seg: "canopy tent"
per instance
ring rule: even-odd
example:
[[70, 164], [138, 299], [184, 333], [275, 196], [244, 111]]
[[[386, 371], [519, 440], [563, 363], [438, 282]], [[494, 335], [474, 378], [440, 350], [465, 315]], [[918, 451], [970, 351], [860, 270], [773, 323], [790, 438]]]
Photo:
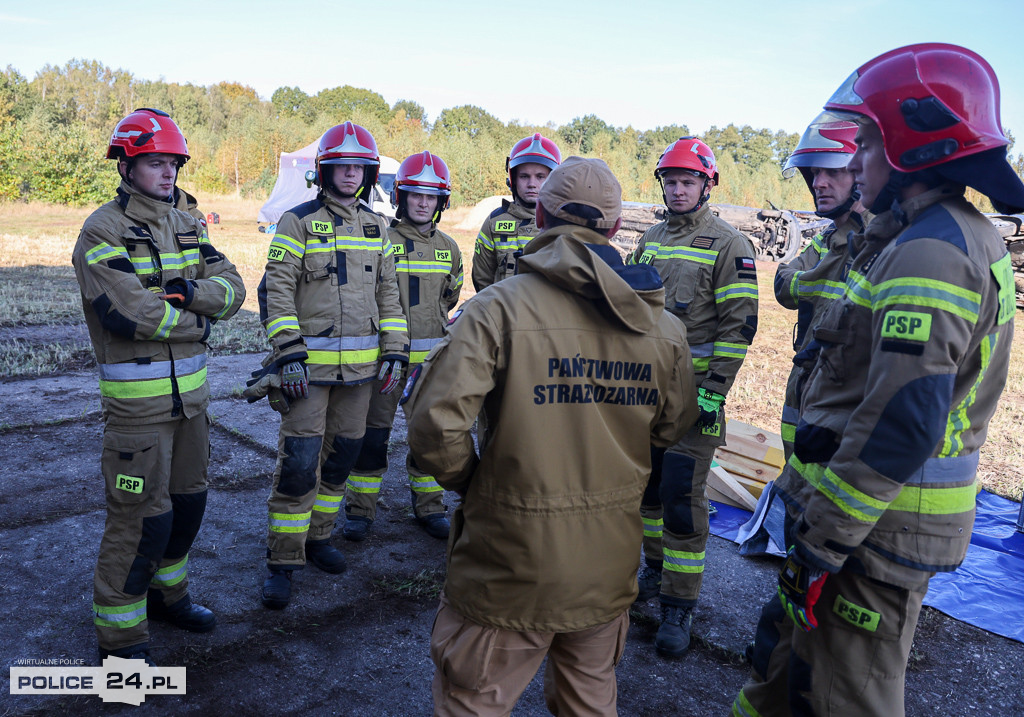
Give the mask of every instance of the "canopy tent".
[[[305, 176], [306, 171], [314, 169], [316, 153], [319, 139], [306, 146], [293, 152], [281, 152], [278, 178], [268, 199], [258, 212], [258, 221], [275, 224], [285, 211], [316, 196], [316, 187], [307, 187]], [[380, 171], [371, 206], [376, 211], [390, 216], [394, 214], [389, 197], [399, 165], [397, 161], [389, 157], [380, 156]]]

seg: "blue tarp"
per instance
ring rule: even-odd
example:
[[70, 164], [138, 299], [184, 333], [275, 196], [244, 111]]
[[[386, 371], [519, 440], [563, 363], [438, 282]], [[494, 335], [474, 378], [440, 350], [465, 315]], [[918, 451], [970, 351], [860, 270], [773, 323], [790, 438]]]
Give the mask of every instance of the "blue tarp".
[[[978, 496], [976, 519], [966, 559], [956, 572], [936, 574], [931, 580], [924, 603], [956, 619], [1019, 642], [1024, 642], [1024, 534], [1016, 532], [1016, 521], [1020, 505], [983, 490]], [[711, 517], [711, 534], [736, 542], [739, 528], [751, 518], [751, 512], [716, 502], [717, 513]]]

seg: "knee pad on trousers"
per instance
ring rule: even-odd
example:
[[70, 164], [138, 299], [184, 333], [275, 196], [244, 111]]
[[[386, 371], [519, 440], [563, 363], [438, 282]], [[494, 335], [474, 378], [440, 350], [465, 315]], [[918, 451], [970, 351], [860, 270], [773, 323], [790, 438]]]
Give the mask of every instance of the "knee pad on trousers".
[[184, 557], [191, 547], [200, 528], [205, 511], [208, 492], [204, 490], [198, 493], [186, 494], [171, 494], [173, 514], [173, 522], [169, 540], [163, 558], [178, 559]]
[[305, 495], [314, 489], [316, 484], [316, 473], [322, 442], [321, 437], [307, 437], [287, 436], [284, 442], [284, 457], [277, 489], [282, 495], [296, 497]]
[[642, 500], [642, 506], [656, 506], [660, 505], [660, 488], [662, 476], [663, 460], [667, 449], [651, 446], [651, 463], [652, 469]]
[[387, 466], [387, 452], [391, 428], [372, 428], [368, 427], [362, 440], [362, 446], [353, 466], [356, 470], [365, 471], [375, 471], [380, 468]]
[[165, 553], [172, 528], [172, 513], [169, 511], [160, 515], [143, 518], [142, 529], [135, 557], [130, 568], [122, 590], [125, 594], [138, 595], [146, 593], [153, 577], [159, 568], [159, 564]]
[[321, 469], [321, 478], [323, 482], [335, 487], [340, 487], [344, 485], [358, 458], [364, 438], [353, 439], [340, 436], [334, 436], [332, 443], [333, 452], [327, 459]]
[[778, 597], [774, 596], [762, 608], [761, 615], [756, 628], [753, 651], [751, 656], [752, 668], [763, 680], [767, 680], [769, 663], [772, 652], [776, 649], [780, 639], [778, 624], [788, 618]]
[[678, 535], [687, 535], [695, 532], [691, 505], [689, 497], [693, 490], [693, 481], [696, 462], [693, 457], [670, 452], [664, 455], [660, 495], [664, 511], [663, 517], [665, 530]]

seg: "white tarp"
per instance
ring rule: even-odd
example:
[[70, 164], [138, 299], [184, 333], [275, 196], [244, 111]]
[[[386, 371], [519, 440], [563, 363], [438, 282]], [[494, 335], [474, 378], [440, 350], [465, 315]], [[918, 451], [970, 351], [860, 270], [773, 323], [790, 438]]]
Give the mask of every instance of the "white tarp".
[[[316, 195], [316, 187], [307, 187], [305, 176], [306, 171], [314, 169], [318, 139], [307, 146], [292, 152], [281, 153], [278, 178], [268, 199], [259, 211], [257, 221], [275, 224], [283, 213], [294, 206], [313, 199]], [[389, 194], [399, 165], [397, 161], [389, 157], [380, 156], [380, 172], [372, 206], [374, 210], [390, 216], [394, 214], [390, 204]]]

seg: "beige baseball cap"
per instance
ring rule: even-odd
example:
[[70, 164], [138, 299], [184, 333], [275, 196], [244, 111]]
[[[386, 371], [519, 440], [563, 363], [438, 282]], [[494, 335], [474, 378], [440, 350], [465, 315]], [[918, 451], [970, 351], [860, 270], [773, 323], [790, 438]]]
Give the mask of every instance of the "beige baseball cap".
[[[548, 214], [568, 222], [596, 229], [612, 229], [621, 214], [621, 186], [607, 164], [601, 159], [570, 156], [552, 171], [540, 189], [538, 200]], [[599, 217], [588, 217], [572, 211], [581, 207], [591, 207], [599, 213]]]

